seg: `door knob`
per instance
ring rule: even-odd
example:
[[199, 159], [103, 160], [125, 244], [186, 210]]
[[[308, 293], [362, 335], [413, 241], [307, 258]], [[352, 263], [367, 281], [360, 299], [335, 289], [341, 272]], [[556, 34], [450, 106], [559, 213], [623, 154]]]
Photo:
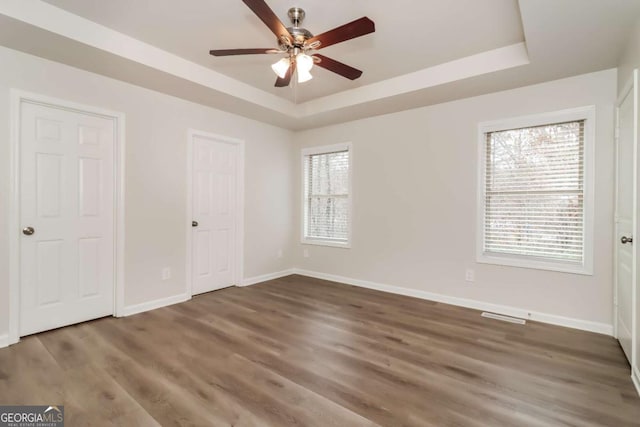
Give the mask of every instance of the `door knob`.
[[633, 238], [631, 237], [622, 236], [620, 240], [622, 244], [632, 243], [633, 242]]
[[199, 225], [197, 221], [192, 221], [192, 227], [197, 227]]
[[35, 230], [34, 228], [29, 226], [30, 227], [27, 227], [23, 228], [22, 233], [28, 236], [34, 234]]

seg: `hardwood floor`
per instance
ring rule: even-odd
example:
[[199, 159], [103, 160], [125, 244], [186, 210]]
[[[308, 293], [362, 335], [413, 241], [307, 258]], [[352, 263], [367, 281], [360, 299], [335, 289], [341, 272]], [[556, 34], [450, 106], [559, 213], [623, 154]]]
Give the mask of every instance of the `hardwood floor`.
[[0, 404], [64, 404], [67, 426], [102, 425], [141, 426], [451, 426], [640, 426], [640, 402], [629, 377], [629, 368], [616, 341], [610, 337], [532, 322], [524, 326], [483, 318], [477, 311], [298, 276], [291, 276], [246, 288], [231, 288], [199, 296], [188, 302], [125, 318], [105, 318], [24, 338], [19, 344], [0, 350]]

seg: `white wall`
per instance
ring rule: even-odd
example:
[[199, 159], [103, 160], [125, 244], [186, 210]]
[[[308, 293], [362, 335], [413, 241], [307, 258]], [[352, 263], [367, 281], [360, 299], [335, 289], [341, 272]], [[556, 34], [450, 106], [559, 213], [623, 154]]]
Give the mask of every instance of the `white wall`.
[[[300, 148], [351, 141], [353, 145], [353, 240], [351, 249], [300, 245], [300, 187], [295, 191], [298, 221], [294, 261], [297, 267], [307, 270], [524, 309], [608, 325], [612, 325], [612, 249], [614, 164], [613, 117], [616, 89], [616, 70], [614, 69], [523, 88], [297, 133], [295, 138], [299, 147], [294, 162], [300, 184]], [[551, 111], [587, 105], [597, 105], [595, 251], [595, 274], [589, 276], [475, 263], [475, 243], [478, 122]], [[464, 281], [467, 267], [475, 270], [476, 280], [472, 285]], [[302, 257], [303, 247], [309, 250], [310, 258]]]
[[[245, 249], [244, 270], [245, 278], [282, 270], [291, 266], [288, 259], [293, 231], [290, 225], [293, 219], [292, 198], [292, 132], [121, 82], [0, 47], [0, 161], [0, 337], [8, 330], [8, 246], [9, 174], [9, 89], [14, 88], [126, 113], [126, 216], [125, 305], [131, 305], [185, 293], [185, 225], [192, 220], [186, 217], [186, 137], [188, 127], [246, 140], [245, 189]], [[172, 279], [161, 282], [161, 268], [172, 267]], [[284, 249], [285, 257], [277, 260], [276, 254], [279, 249]]]
[[[608, 324], [612, 323], [613, 107], [615, 102], [616, 72], [612, 70], [293, 134], [289, 131], [0, 47], [0, 112], [0, 167], [0, 336], [7, 332], [9, 170], [9, 88], [15, 88], [126, 113], [127, 126], [126, 255], [126, 305], [133, 305], [185, 292], [185, 223], [192, 219], [186, 217], [186, 128], [193, 128], [246, 140], [245, 278], [284, 270], [293, 266], [309, 270]], [[587, 276], [475, 264], [476, 157], [477, 122], [593, 104], [597, 104], [597, 143], [595, 275]], [[309, 246], [311, 258], [303, 258], [300, 243], [300, 147], [347, 141], [354, 143], [354, 225], [352, 250]], [[476, 282], [470, 285], [463, 280], [466, 267], [476, 270]], [[160, 270], [167, 265], [173, 269], [172, 280], [160, 281]], [[279, 249], [285, 250], [283, 259], [275, 256]]]

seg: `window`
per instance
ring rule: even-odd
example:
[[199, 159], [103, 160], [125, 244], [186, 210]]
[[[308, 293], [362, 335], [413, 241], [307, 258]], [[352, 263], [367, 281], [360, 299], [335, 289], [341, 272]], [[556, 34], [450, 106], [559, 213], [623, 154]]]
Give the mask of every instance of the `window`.
[[592, 249], [591, 244], [592, 227], [591, 222], [591, 174], [593, 127], [594, 116], [593, 108], [585, 108], [480, 125], [481, 148], [480, 157], [479, 238], [478, 261], [489, 263], [587, 274], [591, 274]]
[[349, 247], [350, 241], [350, 225], [351, 205], [350, 201], [351, 175], [351, 144], [339, 144], [330, 146], [309, 148], [302, 151], [304, 184], [303, 211], [303, 243], [345, 247]]

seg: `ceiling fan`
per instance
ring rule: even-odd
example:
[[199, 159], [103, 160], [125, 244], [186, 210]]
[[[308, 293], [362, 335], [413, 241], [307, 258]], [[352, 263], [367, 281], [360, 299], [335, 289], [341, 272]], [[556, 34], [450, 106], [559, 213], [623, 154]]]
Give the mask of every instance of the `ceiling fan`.
[[288, 55], [272, 65], [273, 71], [277, 74], [276, 87], [284, 87], [288, 86], [295, 71], [299, 84], [312, 79], [310, 71], [314, 64], [352, 80], [357, 79], [362, 75], [362, 71], [330, 58], [312, 52], [332, 45], [368, 34], [375, 31], [375, 23], [366, 16], [316, 36], [300, 26], [305, 17], [305, 13], [303, 9], [295, 7], [289, 9], [288, 14], [293, 26], [286, 28], [264, 0], [242, 0], [267, 26], [277, 36], [278, 48], [231, 49], [211, 50], [210, 55], [217, 56], [244, 55], [249, 54], [284, 54]]

